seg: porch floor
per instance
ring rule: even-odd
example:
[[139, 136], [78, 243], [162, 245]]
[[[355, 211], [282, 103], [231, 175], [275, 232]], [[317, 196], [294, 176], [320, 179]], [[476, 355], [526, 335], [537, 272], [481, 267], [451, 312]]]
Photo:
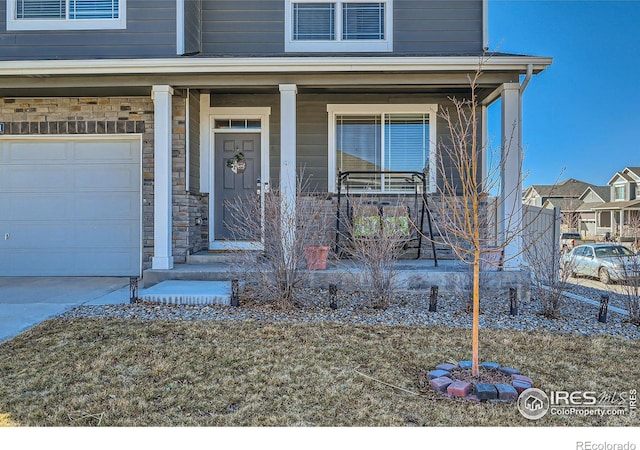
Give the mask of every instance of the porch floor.
[[[397, 273], [396, 278], [397, 288], [401, 290], [428, 290], [433, 286], [438, 286], [441, 293], [471, 284], [471, 267], [457, 260], [441, 260], [435, 267], [434, 260], [399, 260], [396, 265]], [[236, 278], [243, 282], [247, 277], [246, 270], [241, 270], [231, 262], [211, 262], [213, 263], [176, 264], [174, 268], [167, 270], [149, 269], [144, 271], [142, 286], [147, 288], [167, 280], [212, 281], [229, 281]], [[328, 288], [329, 284], [336, 284], [339, 289], [352, 289], [358, 285], [364, 271], [361, 264], [352, 260], [329, 261], [326, 270], [314, 270], [306, 271], [308, 287]], [[486, 272], [485, 288], [508, 293], [509, 287], [518, 287], [520, 299], [528, 299], [530, 295], [530, 276], [527, 271], [517, 270]]]

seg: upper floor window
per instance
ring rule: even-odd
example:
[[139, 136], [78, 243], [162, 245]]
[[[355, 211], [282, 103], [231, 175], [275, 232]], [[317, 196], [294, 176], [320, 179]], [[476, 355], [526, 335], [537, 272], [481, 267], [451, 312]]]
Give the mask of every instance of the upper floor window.
[[308, 0], [287, 0], [285, 11], [286, 34], [285, 45], [285, 51], [310, 52], [341, 52], [392, 51], [393, 0], [384, 0], [375, 2], [370, 0], [334, 0], [330, 1]]
[[626, 190], [624, 185], [617, 185], [615, 186], [614, 187], [614, 201], [624, 201], [625, 199]]
[[64, 30], [73, 29], [77, 30], [92, 29], [124, 29], [126, 25], [125, 13], [126, 9], [126, 0], [7, 0], [7, 30]]

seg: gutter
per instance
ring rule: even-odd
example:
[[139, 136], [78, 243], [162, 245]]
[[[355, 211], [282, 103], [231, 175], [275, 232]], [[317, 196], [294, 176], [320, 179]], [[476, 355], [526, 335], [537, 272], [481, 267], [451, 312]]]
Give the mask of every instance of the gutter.
[[[424, 72], [466, 72], [478, 70], [478, 56], [466, 56], [464, 57], [278, 57], [268, 58], [179, 58], [145, 59], [76, 60], [0, 61], [0, 76], [99, 75], [124, 74], [196, 74], [219, 73], [327, 73]], [[552, 58], [542, 57], [514, 56], [495, 56], [483, 64], [483, 71], [529, 71], [533, 74], [543, 71], [552, 63]]]

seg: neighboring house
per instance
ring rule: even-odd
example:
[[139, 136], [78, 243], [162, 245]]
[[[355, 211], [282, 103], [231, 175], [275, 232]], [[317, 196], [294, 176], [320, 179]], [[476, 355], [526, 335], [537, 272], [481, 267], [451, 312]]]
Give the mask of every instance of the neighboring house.
[[[284, 205], [292, 202], [297, 168], [304, 167], [319, 190], [335, 193], [337, 171], [374, 167], [378, 170], [428, 170], [430, 192], [437, 190], [436, 145], [448, 133], [437, 109], [451, 105], [449, 97], [469, 95], [468, 76], [476, 71], [487, 47], [488, 1], [382, 0], [232, 0], [0, 0], [0, 236], [0, 275], [85, 275], [138, 276], [147, 268], [168, 269], [185, 261], [187, 255], [204, 249], [246, 249], [246, 242], [230, 242], [225, 223], [224, 200], [280, 186]], [[500, 98], [506, 160], [503, 169], [505, 211], [519, 211], [521, 184], [521, 98], [529, 78], [550, 66], [551, 58], [493, 53], [483, 63], [478, 95], [484, 124], [488, 106]], [[235, 174], [226, 163], [242, 151], [247, 171]], [[506, 258], [520, 251], [517, 239], [506, 248]], [[506, 212], [503, 223], [517, 224]]]
[[605, 236], [623, 241], [633, 241], [640, 236], [640, 197], [638, 197], [638, 186], [640, 182], [640, 167], [627, 167], [621, 171], [616, 173], [608, 182], [610, 193], [610, 200], [598, 205], [594, 209], [596, 216], [596, 233], [601, 236]]
[[554, 208], [556, 207], [560, 209], [562, 222], [561, 227], [561, 231], [580, 231], [580, 221], [582, 205], [585, 201], [581, 198], [587, 188], [594, 186], [578, 179], [571, 178], [554, 185], [532, 185], [524, 191], [523, 198], [523, 203], [529, 205], [548, 208]]
[[609, 202], [611, 193], [609, 186], [589, 186], [584, 192], [579, 199], [581, 203], [577, 210], [579, 216], [577, 222], [577, 229], [585, 239], [593, 239], [604, 237], [604, 234], [599, 234], [597, 230], [597, 218], [598, 214], [595, 209], [605, 203]]

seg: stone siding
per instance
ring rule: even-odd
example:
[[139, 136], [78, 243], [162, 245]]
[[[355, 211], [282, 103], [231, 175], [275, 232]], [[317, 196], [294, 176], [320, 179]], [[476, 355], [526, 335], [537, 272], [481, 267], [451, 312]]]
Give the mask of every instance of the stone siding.
[[[154, 236], [154, 106], [151, 97], [58, 97], [54, 98], [0, 98], [0, 123], [4, 123], [4, 135], [32, 135], [36, 136], [138, 134], [142, 136], [142, 227], [143, 269], [149, 268], [153, 254]], [[175, 263], [186, 262], [186, 255], [208, 247], [208, 195], [190, 194], [186, 189], [186, 148], [185, 99], [176, 94], [173, 98], [173, 249]]]

